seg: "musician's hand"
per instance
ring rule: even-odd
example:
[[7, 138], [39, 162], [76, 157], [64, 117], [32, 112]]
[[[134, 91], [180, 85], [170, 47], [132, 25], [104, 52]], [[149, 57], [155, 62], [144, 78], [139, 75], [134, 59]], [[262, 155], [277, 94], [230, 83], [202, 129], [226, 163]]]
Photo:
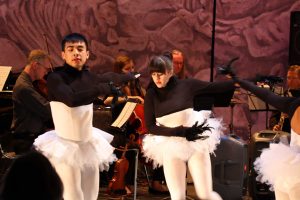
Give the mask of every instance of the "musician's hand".
[[132, 96], [132, 98], [134, 98], [138, 100], [140, 104], [144, 104], [144, 99], [142, 97], [138, 96]]
[[211, 131], [211, 128], [213, 127], [209, 127], [207, 123], [206, 125], [207, 120], [205, 120], [202, 124], [198, 125], [198, 121], [191, 127], [186, 130], [185, 135], [186, 139], [189, 141], [194, 141], [199, 139], [203, 140], [208, 138], [210, 136], [202, 136], [203, 132], [207, 131]]
[[272, 130], [275, 131], [280, 131], [280, 127], [281, 129], [280, 124], [279, 126], [278, 124], [274, 126]]

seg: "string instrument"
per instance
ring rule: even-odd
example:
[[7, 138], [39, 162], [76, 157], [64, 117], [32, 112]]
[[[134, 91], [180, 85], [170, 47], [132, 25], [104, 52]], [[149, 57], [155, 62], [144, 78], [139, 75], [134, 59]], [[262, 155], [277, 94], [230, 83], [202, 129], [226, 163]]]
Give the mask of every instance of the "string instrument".
[[144, 111], [144, 105], [140, 103], [139, 102], [138, 104], [135, 99], [129, 99], [128, 101], [134, 102], [137, 103], [136, 106], [133, 112], [128, 121], [130, 125], [134, 128], [139, 135], [143, 135], [143, 134], [147, 133], [147, 129], [145, 124]]
[[[148, 132], [145, 124], [144, 113], [144, 105], [137, 99], [129, 99], [129, 101], [133, 101], [133, 102], [137, 103], [133, 113], [129, 119], [129, 124], [133, 125], [138, 134], [142, 135]], [[140, 84], [139, 79], [135, 79], [135, 80], [129, 82], [129, 86], [124, 88], [126, 94], [129, 94], [133, 96], [138, 96], [144, 99], [144, 93]]]
[[127, 172], [129, 167], [129, 163], [125, 156], [128, 146], [128, 144], [126, 144], [124, 150], [120, 150], [123, 151], [121, 158], [116, 161], [114, 169], [114, 174], [111, 181], [109, 182], [107, 191], [109, 194], [113, 192], [114, 193], [124, 193], [124, 190], [126, 194], [126, 192], [125, 185], [126, 187], [125, 180], [125, 176]]
[[41, 80], [37, 80], [33, 82], [33, 84], [35, 88], [44, 98], [48, 99], [48, 94], [47, 81], [44, 79], [39, 79]]
[[280, 118], [278, 124], [277, 123], [278, 127], [278, 130], [281, 131], [282, 131], [282, 127], [283, 129], [284, 122], [287, 117], [287, 115], [285, 113], [281, 112]]

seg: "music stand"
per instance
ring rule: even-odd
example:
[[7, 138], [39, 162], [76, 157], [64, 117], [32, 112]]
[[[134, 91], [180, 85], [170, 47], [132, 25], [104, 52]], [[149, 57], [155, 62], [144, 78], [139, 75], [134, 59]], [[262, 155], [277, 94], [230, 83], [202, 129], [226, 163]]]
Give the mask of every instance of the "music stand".
[[247, 93], [248, 97], [248, 102], [249, 110], [252, 111], [265, 111], [266, 113], [266, 129], [268, 129], [268, 121], [269, 111], [274, 111], [278, 110], [274, 107], [270, 105], [263, 101], [253, 94], [249, 92]]

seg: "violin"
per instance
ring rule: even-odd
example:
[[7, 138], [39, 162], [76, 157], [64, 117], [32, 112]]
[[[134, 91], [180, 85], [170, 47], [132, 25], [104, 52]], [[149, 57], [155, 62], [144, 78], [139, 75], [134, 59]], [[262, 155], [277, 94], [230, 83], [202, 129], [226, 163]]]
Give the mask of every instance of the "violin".
[[37, 80], [33, 82], [33, 84], [35, 88], [39, 93], [40, 94], [45, 98], [48, 99], [48, 92], [47, 83], [45, 79], [40, 79], [42, 80]]
[[114, 169], [114, 174], [111, 181], [109, 182], [107, 191], [109, 194], [112, 193], [118, 193], [123, 194], [123, 193], [127, 194], [126, 193], [125, 185], [126, 187], [125, 180], [125, 176], [127, 172], [129, 167], [129, 163], [125, 156], [128, 146], [128, 144], [126, 144], [122, 154], [121, 158], [116, 161]]

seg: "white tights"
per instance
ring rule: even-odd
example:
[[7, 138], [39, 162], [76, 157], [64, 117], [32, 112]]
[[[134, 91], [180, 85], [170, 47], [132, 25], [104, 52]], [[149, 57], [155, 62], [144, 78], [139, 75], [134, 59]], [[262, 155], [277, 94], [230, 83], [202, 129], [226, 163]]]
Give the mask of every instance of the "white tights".
[[275, 189], [275, 194], [276, 200], [299, 200], [300, 194], [300, 183], [298, 184], [297, 184], [291, 189], [290, 190], [287, 194], [287, 192], [281, 192], [281, 191], [276, 189], [276, 186]]
[[96, 168], [85, 168], [81, 171], [80, 168], [75, 168], [70, 166], [63, 163], [58, 163], [60, 164], [55, 164], [55, 168], [61, 179], [63, 183], [64, 188], [64, 192], [63, 196], [64, 200], [95, 200], [98, 198], [99, 186], [99, 169], [95, 167]]
[[[194, 184], [196, 193], [199, 198], [205, 200], [221, 200], [222, 198], [216, 193], [212, 191], [212, 181], [211, 166], [210, 157], [208, 152], [201, 153], [199, 152], [195, 152], [188, 161], [188, 167], [190, 171]], [[171, 200], [186, 200], [186, 162], [180, 159], [170, 158], [166, 155], [163, 161], [164, 172], [166, 180], [167, 185], [171, 195]]]

